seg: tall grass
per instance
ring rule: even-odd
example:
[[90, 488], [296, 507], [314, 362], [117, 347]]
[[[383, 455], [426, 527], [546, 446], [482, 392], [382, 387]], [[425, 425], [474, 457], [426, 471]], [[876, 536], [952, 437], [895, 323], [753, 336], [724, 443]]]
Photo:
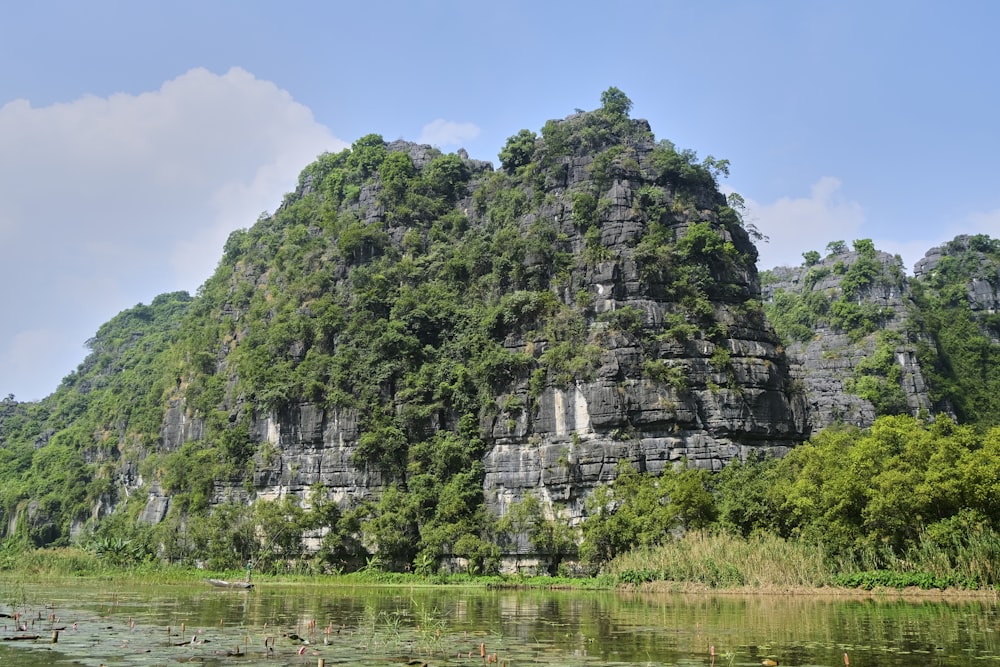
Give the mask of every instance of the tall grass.
[[902, 554], [896, 554], [887, 546], [868, 549], [851, 556], [843, 554], [833, 557], [820, 545], [799, 540], [788, 540], [765, 534], [745, 538], [722, 533], [690, 532], [663, 545], [639, 549], [620, 555], [605, 565], [603, 571], [621, 583], [660, 581], [697, 584], [720, 588], [748, 587], [760, 590], [836, 586], [853, 588], [894, 587], [985, 589], [1000, 587], [1000, 535], [991, 530], [973, 531], [945, 545], [926, 538]]
[[746, 539], [722, 533], [690, 532], [677, 539], [659, 546], [637, 550], [616, 557], [606, 565], [604, 571], [625, 583], [638, 583], [657, 580], [698, 583], [712, 587], [748, 587], [762, 589], [801, 587], [819, 587], [832, 584], [833, 577], [822, 547], [797, 541], [790, 541], [767, 535], [756, 536]]
[[949, 575], [983, 588], [1000, 586], [1000, 536], [991, 529], [973, 531], [956, 540], [950, 545], [943, 547], [929, 540], [923, 540], [907, 554], [907, 559], [915, 563], [917, 568], [939, 576]]
[[990, 529], [975, 529], [945, 542], [935, 541], [926, 536], [901, 554], [896, 554], [887, 548], [863, 554], [855, 562], [848, 560], [839, 562], [837, 583], [855, 586], [883, 585], [900, 587], [984, 589], [1000, 587], [1000, 535]]
[[112, 564], [89, 551], [74, 547], [27, 549], [0, 553], [0, 581], [9, 583], [18, 581], [35, 582], [42, 580], [75, 579], [113, 579], [118, 581], [139, 580], [145, 583], [179, 583], [197, 581], [212, 574], [194, 568], [169, 565], [158, 561], [148, 561], [128, 567]]

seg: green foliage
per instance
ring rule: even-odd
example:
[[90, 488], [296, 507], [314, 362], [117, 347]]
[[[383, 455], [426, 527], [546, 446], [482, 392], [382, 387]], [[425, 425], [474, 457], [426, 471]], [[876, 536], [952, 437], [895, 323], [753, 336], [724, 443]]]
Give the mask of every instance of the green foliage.
[[546, 516], [542, 503], [534, 493], [527, 492], [520, 501], [513, 503], [506, 513], [499, 519], [495, 528], [503, 545], [509, 548], [514, 546], [519, 537], [526, 536], [534, 552], [548, 559], [546, 573], [552, 576], [557, 575], [564, 560], [577, 554], [577, 532], [560, 516]]
[[744, 537], [767, 532], [785, 532], [785, 521], [780, 507], [782, 499], [776, 490], [778, 459], [760, 456], [751, 456], [745, 462], [735, 458], [712, 480], [717, 501], [719, 525], [727, 531]]
[[46, 401], [36, 404], [19, 404], [10, 396], [0, 406], [0, 515], [4, 520], [0, 535], [22, 545], [68, 545], [72, 523], [87, 524], [96, 503], [111, 504], [118, 499], [111, 466], [96, 462], [115, 456], [129, 459], [157, 441], [163, 417], [163, 397], [175, 384], [175, 364], [169, 349], [176, 342], [178, 326], [193, 301], [185, 292], [158, 295], [149, 305], [138, 304], [102, 325], [88, 344], [92, 352]]
[[846, 300], [852, 300], [859, 296], [863, 291], [874, 283], [881, 273], [881, 268], [870, 241], [868, 243], [871, 248], [870, 254], [859, 252], [859, 256], [856, 261], [852, 262], [840, 282], [841, 289]]
[[529, 130], [523, 128], [516, 135], [509, 137], [499, 155], [502, 168], [508, 172], [513, 173], [519, 168], [528, 165], [534, 157], [537, 135]]
[[449, 204], [454, 202], [466, 194], [466, 186], [470, 176], [470, 172], [461, 158], [454, 154], [437, 156], [426, 166], [423, 172], [423, 178], [433, 194], [439, 197]]
[[915, 328], [933, 341], [932, 345], [918, 345], [918, 358], [934, 399], [941, 405], [950, 405], [962, 421], [987, 426], [1000, 425], [1000, 346], [995, 342], [1000, 334], [999, 319], [987, 313], [974, 311], [969, 301], [969, 286], [972, 280], [989, 281], [995, 286], [1000, 275], [1000, 242], [981, 235], [956, 240], [945, 246], [946, 251], [933, 272], [913, 284], [913, 295], [917, 308], [913, 317]]
[[602, 313], [598, 316], [597, 321], [602, 322], [606, 322], [613, 331], [626, 332], [638, 337], [642, 335], [644, 329], [645, 313], [640, 309], [633, 306], [625, 306], [620, 308]]
[[909, 416], [881, 417], [868, 432], [834, 431], [825, 432], [808, 444], [792, 451], [781, 463], [782, 474], [789, 480], [781, 507], [788, 513], [788, 531], [823, 541], [835, 550], [860, 558], [873, 549], [884, 548], [899, 555], [918, 540], [924, 527], [954, 515], [964, 508], [980, 512], [993, 523], [1000, 519], [993, 506], [975, 491], [983, 482], [971, 469], [995, 443], [997, 432], [980, 441], [969, 428], [955, 426], [943, 416], [930, 428]]
[[678, 470], [668, 469], [658, 477], [640, 473], [625, 461], [618, 465], [615, 481], [609, 486], [599, 487], [587, 501], [588, 517], [583, 526], [583, 542], [580, 555], [593, 564], [603, 563], [633, 548], [654, 546], [673, 539], [675, 531], [705, 528], [715, 519], [716, 511], [714, 500], [708, 488], [709, 479], [707, 471], [691, 468]]
[[628, 117], [632, 107], [632, 102], [621, 90], [615, 87], [611, 87], [601, 94], [601, 112], [610, 116], [617, 117]]
[[860, 239], [853, 241], [853, 247], [856, 252], [865, 257], [876, 257], [876, 250], [873, 241], [870, 239]]
[[542, 128], [541, 135], [540, 154], [535, 154], [543, 167], [553, 167], [565, 156], [576, 154], [597, 153], [614, 146], [652, 138], [642, 124], [630, 120], [631, 101], [619, 89], [611, 88], [602, 95], [602, 107], [594, 112], [581, 112], [563, 120], [550, 120]]
[[[879, 286], [901, 291], [903, 278], [901, 270], [897, 264], [882, 264], [871, 240], [863, 239], [854, 242], [858, 255], [848, 263], [838, 260], [831, 265], [828, 260], [821, 264], [819, 254], [813, 251], [803, 254], [806, 269], [802, 274], [799, 289], [794, 291], [778, 288], [773, 291], [771, 301], [764, 306], [767, 316], [781, 339], [787, 342], [807, 342], [813, 338], [820, 327], [831, 327], [847, 334], [852, 341], [857, 342], [880, 329], [895, 314], [891, 309], [878, 306], [876, 302], [868, 297], [872, 289]], [[836, 288], [817, 289], [821, 282], [832, 274], [842, 276], [838, 282], [840, 293], [836, 294]], [[832, 256], [847, 252], [843, 240], [829, 243], [827, 247]], [[774, 281], [773, 276], [763, 276]]]
[[875, 570], [871, 571], [855, 572], [840, 574], [834, 578], [834, 583], [839, 586], [869, 590], [876, 588], [891, 588], [902, 589], [908, 587], [914, 587], [922, 589], [937, 589], [954, 588], [973, 589], [978, 588], [976, 582], [953, 576], [937, 576], [929, 572], [903, 572], [892, 570]]
[[352, 145], [350, 153], [346, 160], [346, 166], [359, 174], [362, 179], [368, 178], [377, 171], [388, 154], [382, 136], [375, 134], [369, 134], [359, 139]]
[[828, 256], [833, 255], [838, 255], [847, 252], [847, 248], [846, 243], [842, 240], [830, 241], [826, 246], [826, 249]]
[[877, 334], [874, 353], [856, 364], [853, 378], [845, 383], [845, 390], [858, 396], [872, 403], [877, 415], [891, 415], [907, 413], [909, 409], [906, 396], [901, 386], [902, 370], [896, 361], [896, 349], [903, 342], [900, 334], [890, 331], [882, 331]]

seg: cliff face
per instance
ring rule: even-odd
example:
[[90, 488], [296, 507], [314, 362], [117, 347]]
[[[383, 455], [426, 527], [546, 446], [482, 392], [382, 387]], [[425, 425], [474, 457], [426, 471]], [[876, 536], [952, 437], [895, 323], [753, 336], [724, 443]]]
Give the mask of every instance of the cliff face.
[[[807, 415], [802, 393], [795, 393], [787, 361], [761, 309], [754, 246], [707, 170], [665, 144], [656, 145], [646, 122], [620, 119], [612, 130], [587, 113], [548, 124], [546, 136], [531, 139], [530, 159], [494, 174], [486, 164], [459, 156], [472, 181], [453, 207], [469, 217], [465, 238], [477, 234], [492, 243], [497, 235], [511, 234], [511, 245], [528, 239], [489, 290], [467, 296], [498, 304], [504, 310], [486, 325], [505, 358], [516, 360], [477, 412], [482, 486], [487, 507], [498, 515], [530, 493], [542, 499], [548, 510], [575, 524], [585, 515], [585, 500], [594, 486], [612, 480], [621, 461], [651, 473], [681, 462], [714, 470], [752, 450], [779, 454], [802, 440]], [[307, 497], [315, 484], [344, 506], [378, 497], [387, 486], [403, 482], [412, 474], [364, 460], [359, 444], [372, 420], [372, 405], [331, 405], [296, 397], [270, 407], [237, 394], [224, 405], [234, 422], [238, 411], [251, 415], [252, 481], [216, 484], [214, 501]], [[347, 206], [362, 223], [384, 231], [389, 248], [415, 243], [413, 220], [402, 221], [386, 198], [387, 178], [377, 173], [359, 190], [357, 204]], [[204, 422], [180, 391], [168, 410], [161, 436], [168, 452], [205, 436]], [[272, 264], [244, 262], [231, 269], [229, 294], [239, 294], [247, 282], [260, 290], [282, 281]], [[420, 431], [456, 428], [461, 407], [437, 401], [430, 417], [405, 427], [411, 448]], [[428, 168], [438, 153], [429, 147], [395, 142], [384, 145], [389, 155], [404, 154], [415, 171]], [[323, 192], [321, 178], [306, 172], [298, 191], [282, 207], [286, 210]], [[379, 397], [397, 417], [405, 410], [398, 381], [379, 388]], [[358, 290], [350, 259], [334, 269], [338, 291]], [[268, 325], [233, 318], [234, 346], [247, 345], [250, 335], [239, 328]], [[310, 340], [291, 340], [295, 360], [300, 364], [310, 355]], [[159, 488], [150, 495], [147, 516], [155, 516], [168, 495]], [[596, 126], [604, 131], [602, 142], [588, 144], [580, 138]], [[228, 299], [218, 310], [222, 317], [247, 310]], [[458, 334], [441, 321], [433, 344]], [[219, 355], [219, 372], [236, 364]], [[399, 340], [389, 356], [408, 354]]]
[[943, 246], [930, 249], [922, 259], [917, 262], [914, 268], [914, 276], [933, 289], [942, 287], [948, 276], [957, 277], [957, 282], [965, 287], [965, 302], [984, 332], [995, 343], [1000, 344], [1000, 333], [996, 325], [997, 318], [993, 316], [1000, 312], [1000, 262], [997, 257], [996, 241], [983, 236], [960, 235]]
[[983, 235], [959, 237], [930, 251], [915, 265], [913, 278], [905, 277], [899, 258], [876, 251], [869, 240], [856, 241], [853, 252], [842, 242], [831, 242], [832, 251], [823, 259], [817, 254], [800, 267], [780, 267], [763, 273], [764, 299], [769, 318], [785, 341], [793, 376], [802, 384], [808, 405], [808, 430], [812, 432], [839, 423], [868, 427], [877, 416], [889, 414], [935, 415], [944, 414], [962, 421], [992, 426], [997, 402], [992, 398], [1000, 380], [994, 370], [1000, 336], [998, 289], [1000, 285], [1000, 243]]
[[929, 339], [910, 325], [909, 320], [914, 308], [910, 285], [898, 258], [865, 246], [861, 252], [840, 248], [809, 265], [776, 268], [765, 273], [764, 302], [787, 343], [786, 352], [791, 361], [791, 372], [803, 388], [808, 406], [808, 431], [815, 432], [838, 423], [867, 427], [881, 414], [930, 414], [948, 410], [947, 405], [934, 405], [917, 356], [918, 343], [929, 344]]

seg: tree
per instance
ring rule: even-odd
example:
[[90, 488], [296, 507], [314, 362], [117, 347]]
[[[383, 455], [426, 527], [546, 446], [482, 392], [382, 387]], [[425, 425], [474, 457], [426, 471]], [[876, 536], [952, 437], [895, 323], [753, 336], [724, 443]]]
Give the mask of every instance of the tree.
[[523, 128], [515, 135], [508, 138], [506, 144], [499, 154], [502, 168], [510, 173], [515, 172], [518, 168], [529, 164], [533, 159], [537, 137], [535, 133]]
[[632, 107], [632, 101], [626, 96], [624, 92], [615, 87], [611, 87], [601, 94], [602, 111], [607, 115], [611, 116], [627, 118]]
[[350, 155], [347, 159], [348, 166], [358, 171], [363, 178], [367, 178], [379, 168], [387, 155], [385, 143], [382, 137], [377, 134], [368, 134], [356, 141], [352, 146]]
[[871, 239], [858, 239], [853, 242], [853, 248], [858, 253], [865, 256], [873, 256], [877, 253], [873, 242]]
[[424, 171], [424, 177], [435, 193], [449, 202], [453, 202], [465, 194], [466, 186], [470, 174], [468, 169], [460, 157], [454, 154], [435, 157], [428, 165]]
[[816, 264], [820, 261], [821, 257], [819, 251], [811, 250], [806, 252], [802, 253], [806, 266], [812, 266]]
[[846, 243], [842, 240], [830, 241], [826, 246], [827, 253], [830, 255], [842, 254], [847, 251]]

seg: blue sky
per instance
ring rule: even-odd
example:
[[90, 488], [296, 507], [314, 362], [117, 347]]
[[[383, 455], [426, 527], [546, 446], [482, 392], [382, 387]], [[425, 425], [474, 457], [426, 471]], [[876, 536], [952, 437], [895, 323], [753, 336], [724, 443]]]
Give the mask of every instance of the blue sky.
[[30, 400], [46, 396], [88, 353], [83, 343], [115, 313], [167, 291], [195, 291], [215, 267], [227, 234], [277, 206], [302, 168], [324, 150], [337, 150], [368, 133], [429, 143], [493, 161], [508, 135], [599, 104], [600, 92], [615, 85], [633, 99], [633, 117], [647, 118], [657, 138], [732, 162], [727, 186], [750, 202], [750, 219], [771, 241], [760, 245], [761, 268], [799, 261], [804, 250], [823, 250], [829, 241], [869, 238], [911, 266], [926, 250], [963, 232], [1000, 236], [1000, 189], [996, 29], [1000, 2], [792, 1], [474, 2], [255, 2], [251, 1], [37, 2], [7, 5], [0, 26], [0, 278], [4, 285], [0, 323], [0, 394]]

